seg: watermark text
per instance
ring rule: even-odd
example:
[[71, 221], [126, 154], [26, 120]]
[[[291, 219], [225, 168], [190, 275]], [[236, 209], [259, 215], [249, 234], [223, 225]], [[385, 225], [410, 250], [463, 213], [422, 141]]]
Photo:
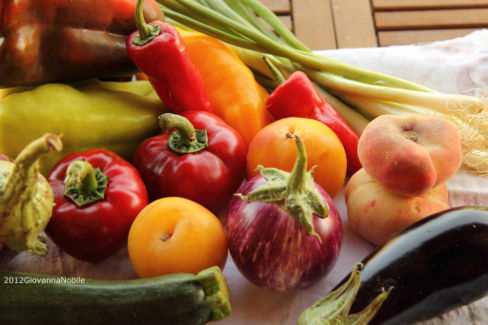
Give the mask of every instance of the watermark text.
[[27, 284], [84, 284], [86, 279], [81, 277], [44, 277], [22, 276], [4, 276], [2, 280], [4, 284], [18, 285]]

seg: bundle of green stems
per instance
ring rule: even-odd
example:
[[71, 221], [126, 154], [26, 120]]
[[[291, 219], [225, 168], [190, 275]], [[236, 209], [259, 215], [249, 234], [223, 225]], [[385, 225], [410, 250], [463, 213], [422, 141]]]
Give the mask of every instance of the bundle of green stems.
[[328, 100], [359, 135], [367, 123], [372, 119], [383, 114], [403, 114], [416, 113], [441, 116], [454, 122], [458, 128], [461, 137], [463, 149], [463, 165], [466, 169], [482, 175], [488, 175], [488, 109], [482, 98], [461, 94], [445, 94], [411, 81], [353, 66], [337, 60], [316, 54], [296, 38], [274, 13], [257, 0], [157, 0], [170, 23], [201, 32], [214, 37], [224, 42], [234, 50], [244, 63], [254, 71], [257, 80], [264, 86], [272, 90], [278, 84], [263, 59], [265, 56], [286, 76], [298, 70], [304, 71], [316, 85], [323, 97]]

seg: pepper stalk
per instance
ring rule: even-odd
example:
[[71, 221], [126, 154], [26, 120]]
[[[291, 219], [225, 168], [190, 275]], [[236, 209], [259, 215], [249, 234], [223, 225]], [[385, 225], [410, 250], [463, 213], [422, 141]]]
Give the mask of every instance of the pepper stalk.
[[99, 168], [94, 168], [88, 161], [77, 160], [70, 163], [66, 171], [66, 176], [64, 181], [65, 185], [65, 190], [64, 194], [74, 202], [79, 208], [101, 200], [104, 198], [108, 182], [108, 177], [104, 174], [103, 174]]
[[144, 0], [138, 0], [135, 11], [135, 20], [137, 29], [139, 34], [135, 35], [133, 42], [135, 44], [141, 46], [149, 42], [156, 37], [157, 37], [162, 27], [158, 24], [151, 25], [147, 24], [144, 18], [144, 13], [143, 8]]
[[158, 0], [169, 22], [205, 33], [231, 45], [243, 62], [259, 73], [262, 80], [269, 85], [273, 83], [270, 72], [260, 58], [266, 55], [272, 58], [274, 64], [278, 64], [281, 71], [287, 70], [291, 73], [297, 70], [305, 71], [312, 80], [319, 84], [332, 104], [339, 103], [337, 109], [350, 125], [355, 125], [355, 130], [361, 131], [365, 121], [351, 110], [348, 105], [369, 119], [384, 114], [407, 114], [413, 111], [428, 115], [437, 115], [450, 120], [457, 126], [463, 142], [464, 166], [488, 176], [488, 162], [480, 157], [488, 157], [488, 108], [482, 100], [473, 96], [441, 93], [416, 83], [373, 71], [352, 66], [343, 62], [315, 54], [304, 45], [279, 21], [274, 14], [257, 0], [177, 0]]
[[206, 129], [200, 130], [196, 130], [188, 119], [180, 115], [169, 113], [164, 113], [159, 118], [159, 123], [160, 129], [164, 132], [168, 132], [173, 129], [177, 130], [171, 133], [168, 146], [172, 151], [179, 154], [196, 153], [208, 147], [208, 138]]

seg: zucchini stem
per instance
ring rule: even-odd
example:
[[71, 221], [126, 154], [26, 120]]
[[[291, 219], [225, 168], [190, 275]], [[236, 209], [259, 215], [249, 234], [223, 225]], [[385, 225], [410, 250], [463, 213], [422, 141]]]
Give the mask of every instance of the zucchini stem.
[[197, 274], [196, 278], [198, 283], [201, 285], [205, 293], [206, 298], [205, 299], [207, 304], [211, 309], [212, 313], [211, 314], [210, 320], [217, 321], [229, 316], [231, 312], [230, 297], [229, 290], [224, 277], [220, 269], [216, 266], [204, 270]]

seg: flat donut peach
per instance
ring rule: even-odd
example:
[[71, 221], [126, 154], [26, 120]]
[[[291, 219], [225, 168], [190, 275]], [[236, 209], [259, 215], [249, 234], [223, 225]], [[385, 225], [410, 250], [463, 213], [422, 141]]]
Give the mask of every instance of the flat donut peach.
[[371, 177], [387, 189], [396, 194], [408, 196], [418, 196], [423, 194], [446, 181], [458, 170], [461, 164], [462, 156], [461, 142], [455, 124], [441, 117], [415, 114], [407, 115], [383, 115], [370, 122], [363, 131], [358, 144], [358, 155], [363, 167]]

